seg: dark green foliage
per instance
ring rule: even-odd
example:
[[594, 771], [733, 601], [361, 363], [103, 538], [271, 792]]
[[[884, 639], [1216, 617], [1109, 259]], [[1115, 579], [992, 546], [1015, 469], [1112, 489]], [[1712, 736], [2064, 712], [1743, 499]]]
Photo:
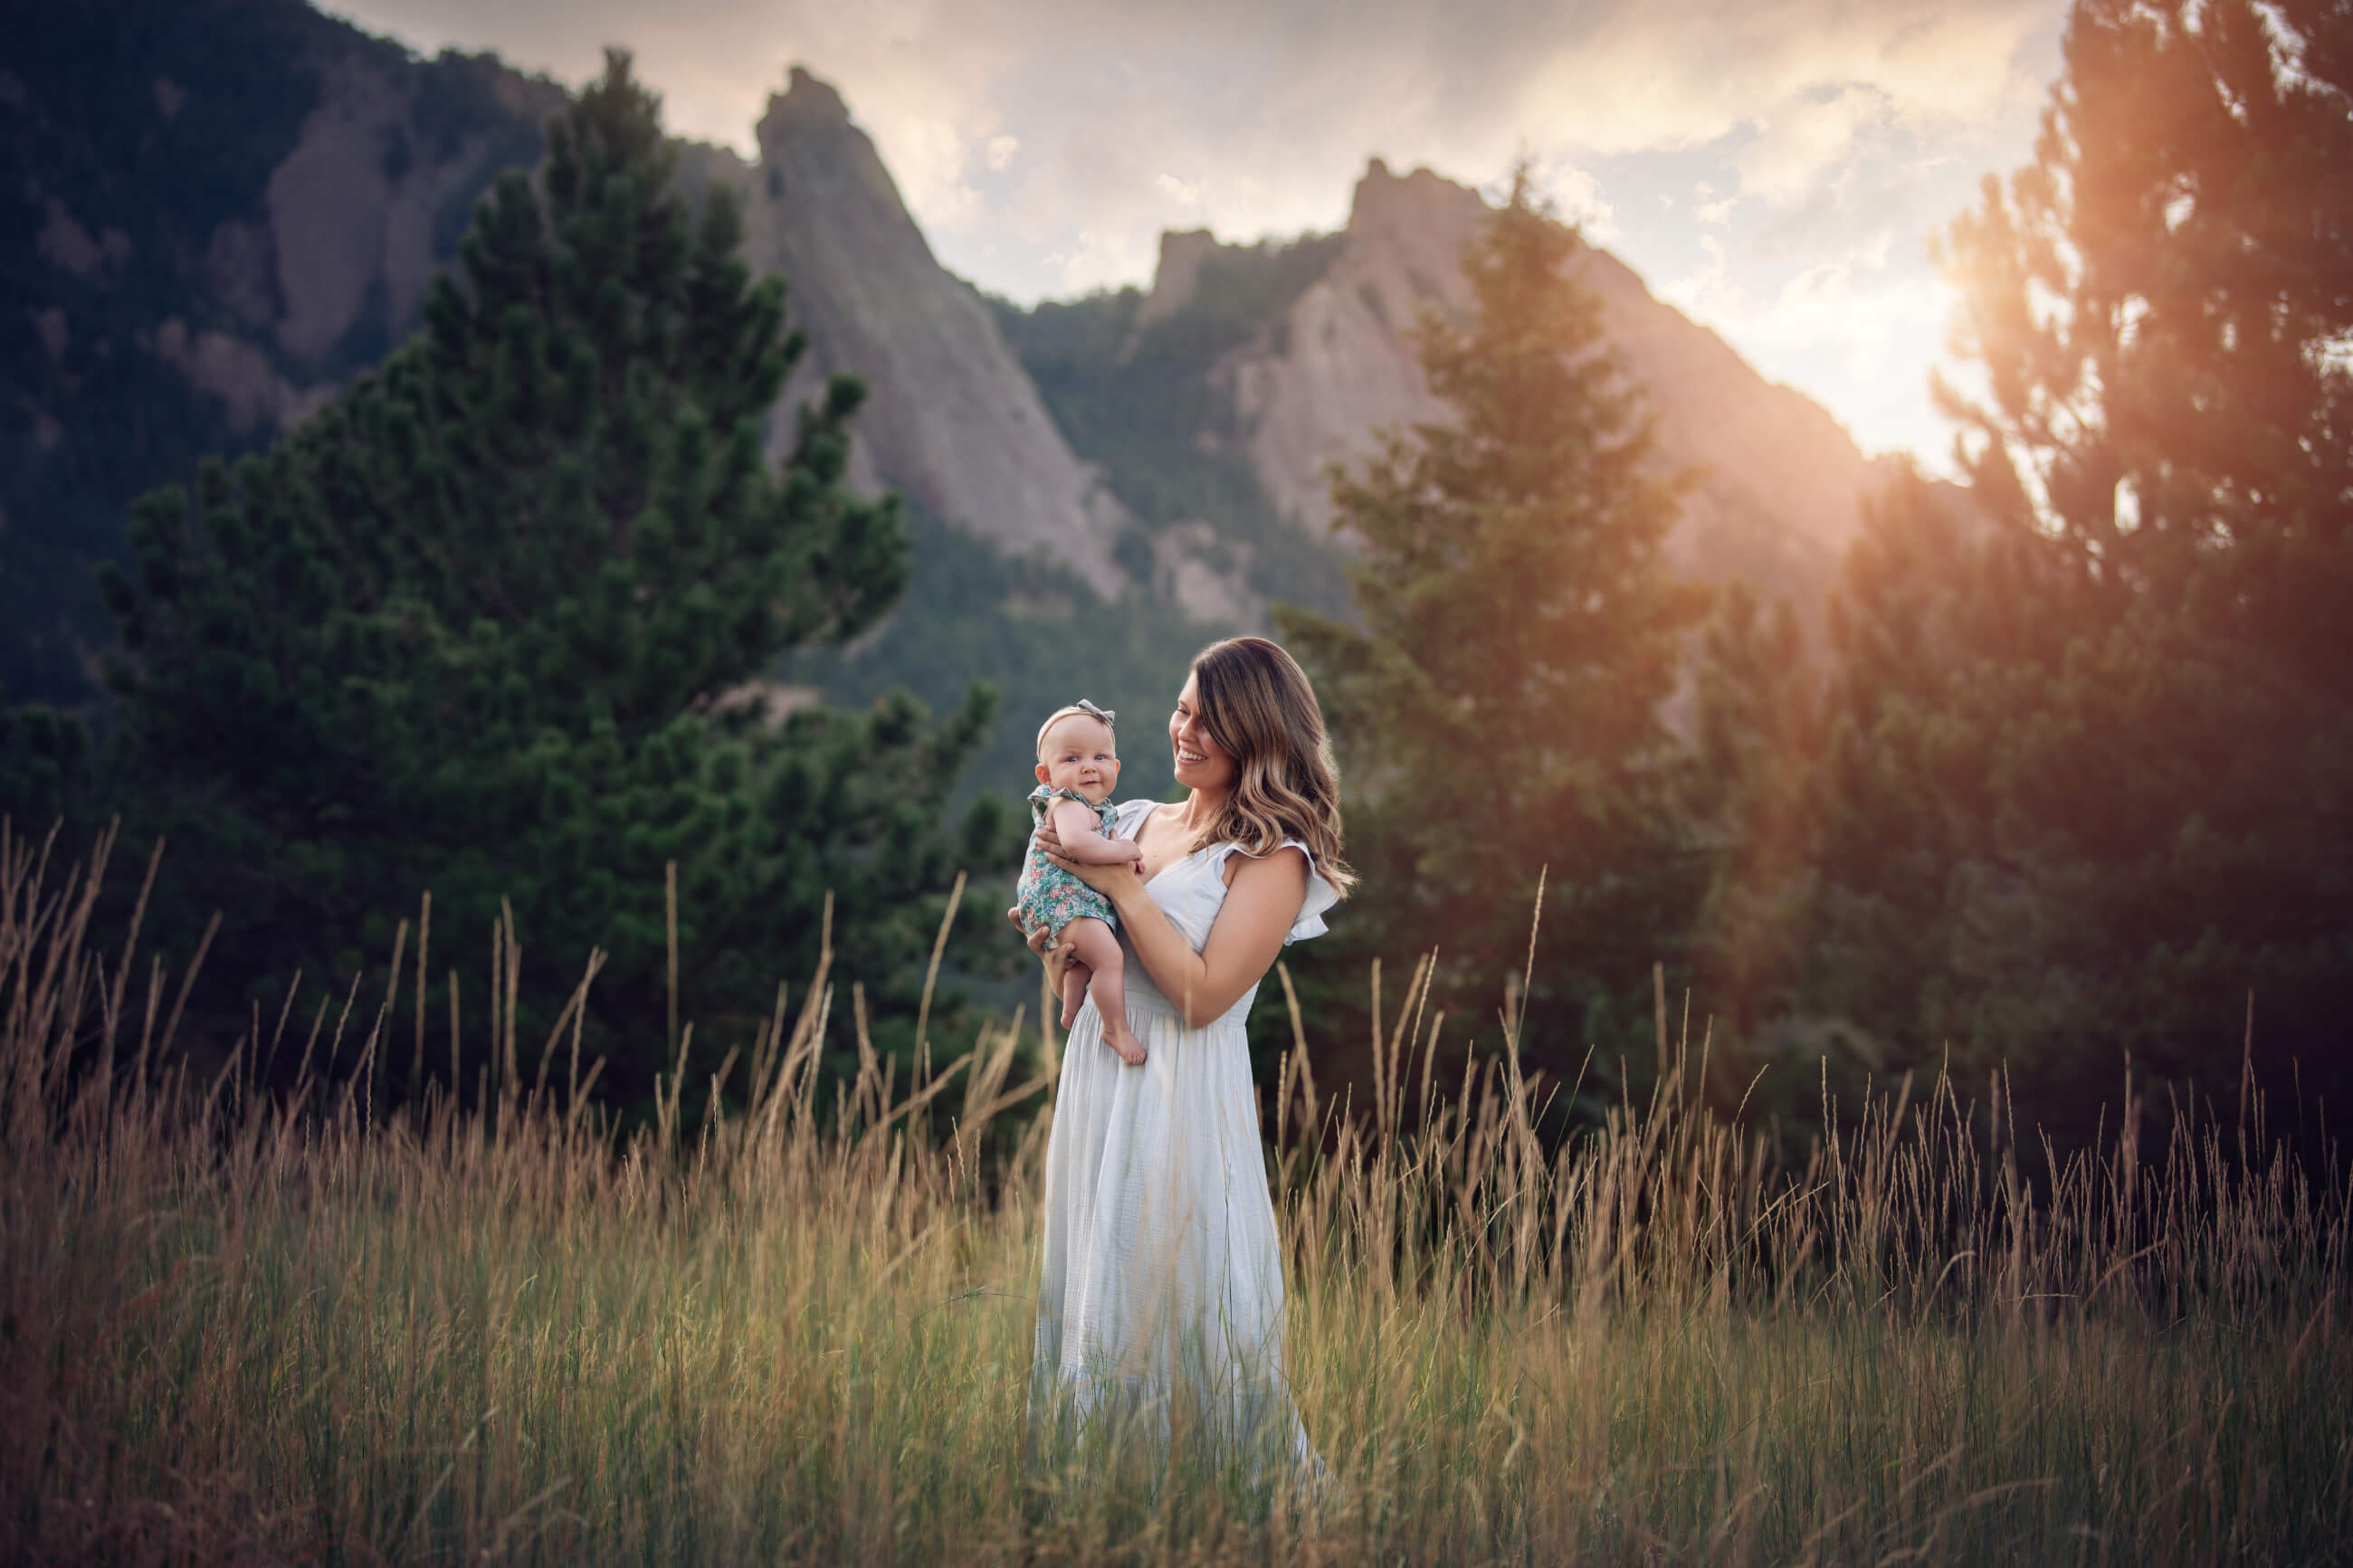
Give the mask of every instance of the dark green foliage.
[[1658, 716], [1703, 593], [1670, 579], [1660, 547], [1675, 517], [1679, 479], [1658, 472], [1641, 396], [1603, 340], [1599, 300], [1575, 277], [1582, 243], [1542, 205], [1522, 177], [1464, 263], [1477, 293], [1475, 319], [1460, 329], [1432, 316], [1421, 326], [1422, 363], [1452, 422], [1389, 433], [1363, 470], [1335, 477], [1336, 520], [1364, 541], [1352, 578], [1363, 631], [1299, 610], [1282, 616], [1287, 640], [1313, 674], [1333, 720], [1347, 791], [1349, 843], [1365, 881], [1344, 942], [1318, 967], [1385, 953], [1393, 966], [1434, 947], [1445, 955], [1434, 1004], [1485, 1009], [1524, 965], [1538, 871], [1548, 873], [1529, 1028], [1544, 1066], [1573, 1068], [1585, 1045], [1647, 986], [1654, 960], [1677, 960], [1696, 896], [1680, 801], [1683, 768]]
[[2076, 6], [2037, 160], [1953, 227], [1947, 258], [1964, 291], [1966, 344], [1986, 371], [1986, 402], [1948, 395], [1984, 523], [1957, 519], [1917, 481], [1897, 486], [1855, 550], [1830, 623], [1837, 666], [1818, 747], [1795, 747], [1774, 764], [1814, 780], [1816, 887], [1768, 867], [1750, 892], [1798, 923], [1753, 941], [1776, 953], [1799, 1008], [1856, 1019], [1911, 1060], [2010, 1061], [2048, 1123], [2120, 1083], [2126, 1058], [2213, 1094], [2235, 1083], [2250, 1012], [2258, 1071], [2283, 1100], [2295, 1086], [2345, 1110], [2353, 938], [2353, 469], [2346, 435], [2353, 410], [2352, 181], [2353, 16], [2341, 6], [2084, 3]]
[[1692, 808], [1695, 826], [1711, 850], [1712, 879], [1694, 932], [1695, 986], [1728, 1043], [1751, 1040], [1761, 1019], [1788, 1012], [1801, 923], [1796, 907], [1813, 885], [1810, 785], [1821, 742], [1820, 678], [1793, 605], [1785, 597], [1767, 605], [1744, 583], [1726, 587], [1704, 631], [1694, 664]]
[[[11, 32], [9, 70], [20, 92], [0, 97], [0, 673], [20, 695], [63, 700], [88, 695], [81, 649], [104, 642], [105, 616], [90, 584], [90, 562], [121, 547], [124, 471], [158, 478], [165, 452], [185, 462], [229, 435], [220, 409], [153, 353], [152, 332], [166, 316], [185, 311], [187, 258], [202, 256], [216, 224], [257, 208], [266, 179], [316, 100], [316, 82], [295, 64], [324, 20], [300, 5], [259, 8], [237, 48], [206, 40], [206, 18], [189, 7], [136, 4], [117, 7], [62, 6], [29, 11]], [[167, 116], [158, 100], [158, 76], [185, 92], [178, 115]], [[120, 47], [119, 36], [142, 39], [156, 54]]]
[[192, 500], [173, 489], [142, 500], [131, 525], [138, 572], [105, 582], [127, 656], [111, 668], [122, 721], [89, 790], [45, 804], [37, 773], [58, 745], [26, 730], [16, 811], [119, 802], [134, 838], [168, 837], [161, 929], [183, 939], [214, 901], [226, 910], [215, 962], [230, 983], [280, 987], [298, 963], [332, 988], [391, 953], [394, 920], [433, 890], [436, 971], [481, 953], [503, 897], [544, 985], [604, 947], [612, 962], [595, 994], [624, 1093], [664, 1064], [664, 863], [676, 861], [687, 1017], [764, 1015], [776, 981], [814, 970], [822, 903], [833, 892], [839, 972], [884, 986], [915, 976], [954, 871], [1005, 858], [1007, 832], [984, 806], [955, 837], [938, 830], [948, 787], [984, 734], [991, 702], [978, 690], [937, 731], [902, 697], [856, 718], [807, 709], [773, 720], [761, 679], [787, 647], [845, 638], [875, 623], [907, 584], [907, 535], [894, 501], [859, 502], [841, 485], [859, 384], [839, 377], [803, 417], [780, 473], [763, 458], [760, 425], [801, 345], [785, 328], [783, 281], [748, 279], [733, 201], [713, 191], [696, 216], [675, 195], [655, 106], [620, 58], [550, 129], [543, 198], [520, 174], [501, 178], [462, 244], [462, 279], [435, 281], [421, 331], [286, 440], [233, 470], [207, 462]]
[[[232, 30], [213, 7], [161, 0], [119, 0], [106, 6], [30, 6], [10, 19], [8, 70], [30, 100], [22, 107], [37, 138], [11, 153], [50, 179], [83, 173], [139, 175], [153, 209], [144, 214], [111, 201], [114, 192], [75, 185], [58, 190], [100, 224], [124, 228], [134, 241], [170, 232], [202, 238], [222, 215], [248, 212], [319, 98], [316, 77], [301, 68], [307, 52], [337, 47], [351, 29], [298, 0], [261, 0], [243, 6]], [[82, 145], [72, 153], [77, 167], [40, 169], [34, 162], [45, 152], [65, 152], [67, 137]], [[158, 97], [158, 77], [181, 90], [170, 112]], [[27, 194], [12, 187], [8, 200], [27, 200]]]
[[[135, 495], [189, 469], [201, 453], [250, 451], [266, 437], [157, 352], [168, 321], [189, 336], [226, 330], [294, 385], [335, 384], [374, 363], [416, 323], [393, 320], [381, 290], [369, 300], [346, 340], [310, 362], [298, 362], [267, 328], [281, 304], [269, 257], [265, 189], [320, 101], [322, 72], [338, 64], [415, 84], [414, 122], [432, 129], [426, 145], [386, 146], [385, 159], [452, 156], [459, 142], [479, 142], [489, 154], [477, 174], [450, 191], [435, 236], [446, 258], [474, 196], [497, 168], [536, 162], [542, 147], [537, 117], [511, 106], [512, 74], [490, 58], [448, 54], [426, 63], [298, 0], [109, 0], [110, 4], [25, 7], [9, 18], [5, 93], [0, 93], [0, 676], [20, 698], [80, 705], [96, 697], [91, 669], [113, 630], [90, 581], [94, 562], [129, 559], [122, 521]], [[95, 249], [86, 265], [76, 231]]]

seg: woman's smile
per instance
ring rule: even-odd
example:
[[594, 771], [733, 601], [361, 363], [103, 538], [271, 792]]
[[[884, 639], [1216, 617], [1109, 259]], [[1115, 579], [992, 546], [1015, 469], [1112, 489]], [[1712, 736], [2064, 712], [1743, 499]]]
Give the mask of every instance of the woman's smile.
[[1199, 719], [1198, 682], [1189, 677], [1168, 723], [1176, 782], [1193, 789], [1221, 789], [1229, 786], [1231, 771], [1228, 758]]

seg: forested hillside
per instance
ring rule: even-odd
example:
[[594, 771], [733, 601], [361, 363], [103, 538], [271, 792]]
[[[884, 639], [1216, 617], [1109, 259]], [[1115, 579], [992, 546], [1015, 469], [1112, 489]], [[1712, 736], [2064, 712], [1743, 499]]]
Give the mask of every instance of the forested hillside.
[[124, 0], [120, 4], [34, 7], [15, 14], [0, 56], [0, 683], [17, 696], [75, 702], [90, 695], [94, 658], [113, 637], [91, 579], [93, 563], [121, 555], [130, 500], [151, 485], [188, 476], [200, 455], [250, 450], [294, 424], [351, 374], [377, 362], [411, 326], [430, 276], [449, 261], [474, 201], [500, 169], [535, 163], [562, 89], [488, 58], [450, 54], [426, 62], [293, 0], [230, 5]]

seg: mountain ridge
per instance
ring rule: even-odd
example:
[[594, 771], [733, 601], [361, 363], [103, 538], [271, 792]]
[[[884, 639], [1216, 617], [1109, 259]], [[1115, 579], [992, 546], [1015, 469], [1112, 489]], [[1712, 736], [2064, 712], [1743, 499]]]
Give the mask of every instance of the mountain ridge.
[[[1230, 245], [1198, 228], [1164, 234], [1153, 285], [1023, 309], [987, 298], [942, 268], [839, 90], [797, 65], [758, 121], [756, 158], [681, 142], [681, 183], [690, 195], [723, 184], [742, 200], [748, 264], [784, 275], [809, 349], [768, 424], [771, 447], [791, 440], [797, 406], [835, 373], [859, 374], [870, 387], [853, 445], [853, 482], [902, 491], [926, 525], [961, 530], [1005, 562], [923, 591], [923, 638], [882, 630], [825, 665], [835, 695], [939, 683], [911, 650], [962, 648], [955, 676], [994, 679], [1017, 703], [1046, 696], [1045, 675], [1009, 664], [1007, 616], [1079, 626], [1103, 608], [1125, 617], [1136, 672], [1219, 631], [1262, 626], [1272, 601], [1346, 613], [1346, 541], [1331, 536], [1324, 468], [1362, 456], [1376, 429], [1443, 419], [1415, 360], [1408, 329], [1423, 308], [1460, 314], [1470, 297], [1459, 263], [1488, 206], [1476, 191], [1422, 168], [1399, 175], [1374, 158], [1356, 187], [1345, 228], [1283, 242]], [[0, 677], [16, 695], [79, 701], [111, 629], [88, 583], [90, 563], [120, 551], [129, 500], [153, 484], [187, 480], [204, 453], [237, 454], [292, 426], [405, 335], [431, 272], [451, 264], [471, 205], [501, 169], [535, 164], [564, 88], [487, 56], [418, 57], [293, 0], [123, 0], [150, 48], [90, 68], [105, 29], [77, 12], [56, 14], [0, 53], [0, 113], [21, 221], [0, 245], [0, 269], [19, 309], [0, 311], [8, 364], [0, 445]], [[1665, 461], [1710, 458], [1672, 547], [1694, 576], [1746, 579], [1818, 607], [1876, 466], [1804, 395], [1763, 380], [1716, 335], [1653, 297], [1630, 268], [1597, 248], [1585, 267], [1633, 371], [1651, 385]]]
[[[1398, 176], [1376, 156], [1355, 188], [1348, 222], [1328, 271], [1301, 292], [1279, 325], [1226, 358], [1212, 372], [1230, 387], [1254, 470], [1282, 516], [1315, 533], [1332, 521], [1325, 468], [1366, 458], [1377, 431], [1447, 422], [1447, 411], [1429, 391], [1408, 336], [1425, 309], [1459, 322], [1472, 308], [1471, 285], [1460, 264], [1491, 208], [1478, 192], [1422, 167]], [[1609, 340], [1658, 415], [1658, 452], [1665, 467], [1697, 470], [1668, 552], [1682, 572], [1705, 581], [1746, 580], [1792, 596], [1810, 616], [1819, 608], [1839, 556], [1859, 526], [1862, 500], [1886, 476], [1886, 465], [1865, 457], [1826, 409], [1797, 389], [1764, 379], [1716, 333], [1651, 294], [1636, 271], [1604, 248], [1585, 247], [1579, 279], [1600, 299]], [[1197, 243], [1185, 263], [1191, 276], [1204, 265]], [[1157, 278], [1146, 307], [1163, 292]]]

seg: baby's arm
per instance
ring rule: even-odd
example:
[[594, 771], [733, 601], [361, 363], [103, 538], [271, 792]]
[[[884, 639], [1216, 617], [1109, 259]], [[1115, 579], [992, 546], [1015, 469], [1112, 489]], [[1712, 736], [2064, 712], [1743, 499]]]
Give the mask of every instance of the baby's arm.
[[1141, 848], [1131, 840], [1108, 837], [1100, 833], [1096, 814], [1078, 803], [1064, 799], [1056, 801], [1049, 815], [1061, 843], [1062, 852], [1071, 859], [1088, 864], [1116, 865], [1139, 859]]

